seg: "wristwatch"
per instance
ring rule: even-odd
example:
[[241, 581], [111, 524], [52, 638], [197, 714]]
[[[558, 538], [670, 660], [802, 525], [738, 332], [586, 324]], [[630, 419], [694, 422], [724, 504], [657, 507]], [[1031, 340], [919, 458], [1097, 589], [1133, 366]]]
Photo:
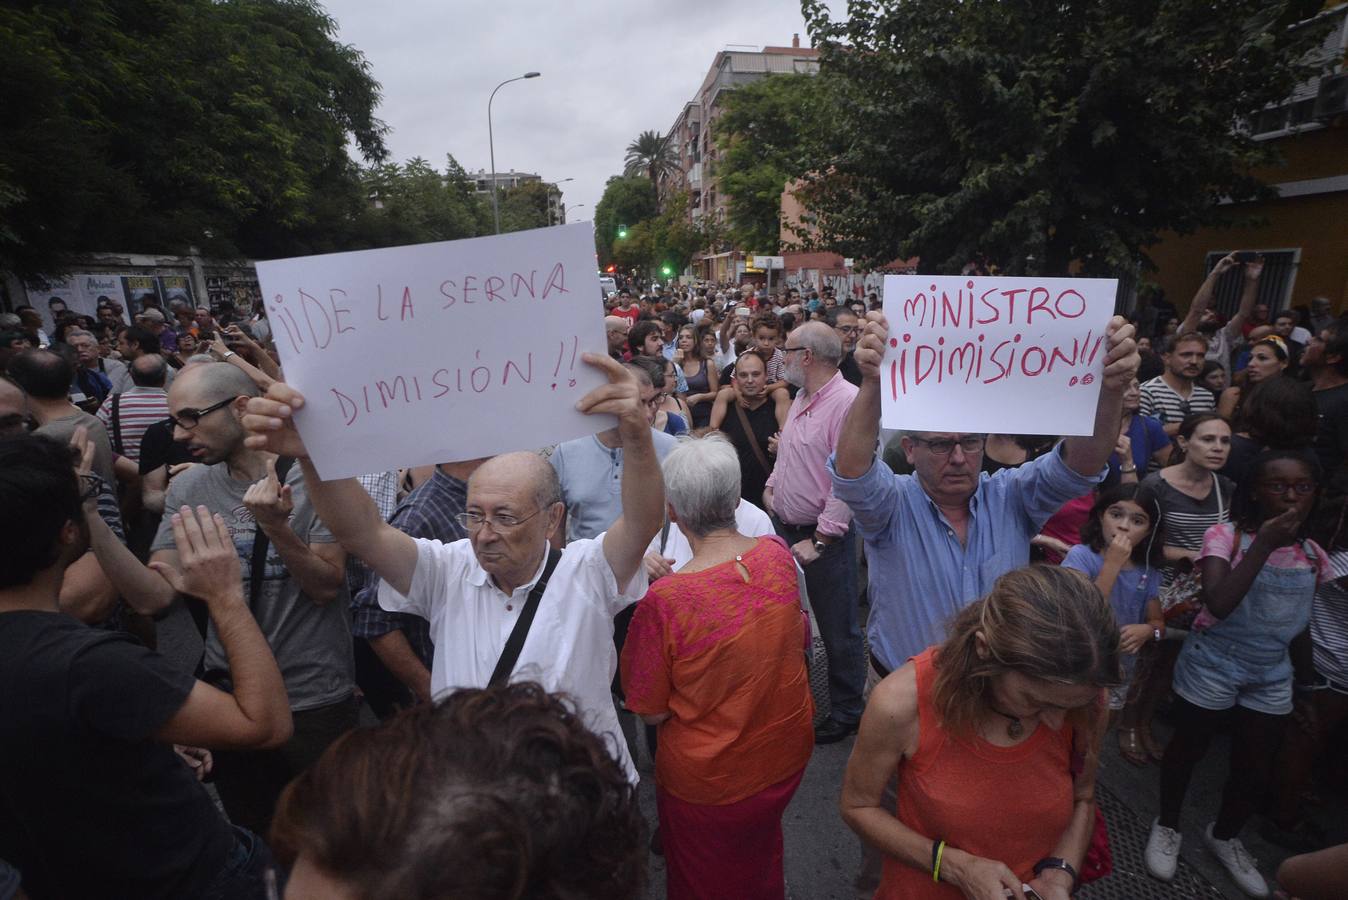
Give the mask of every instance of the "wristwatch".
[[1159, 642], [1163, 639], [1163, 635], [1162, 631], [1160, 627], [1153, 627], [1153, 637], [1154, 641]]
[[1044, 870], [1052, 868], [1060, 869], [1068, 873], [1073, 879], [1072, 887], [1068, 893], [1075, 894], [1079, 885], [1079, 877], [1074, 867], [1064, 859], [1055, 857], [1041, 859], [1033, 868], [1035, 876], [1039, 876]]
[[813, 538], [813, 547], [816, 552], [822, 554], [828, 545], [827, 543], [817, 538]]

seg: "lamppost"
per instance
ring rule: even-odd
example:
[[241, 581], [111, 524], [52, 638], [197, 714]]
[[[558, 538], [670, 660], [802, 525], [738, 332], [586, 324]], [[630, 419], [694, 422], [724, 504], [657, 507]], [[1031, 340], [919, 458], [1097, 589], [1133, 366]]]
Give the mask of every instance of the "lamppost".
[[492, 190], [492, 204], [496, 234], [500, 235], [500, 224], [495, 165], [494, 160], [494, 141], [492, 129], [492, 120], [491, 111], [495, 93], [506, 84], [520, 80], [539, 77], [541, 72], [528, 72], [521, 76], [505, 80], [496, 86], [489, 97], [488, 112], [489, 136], [489, 149], [491, 166]]
[[[582, 208], [586, 206], [586, 204], [577, 204], [571, 207], [571, 212]], [[563, 224], [565, 224], [565, 209], [562, 216], [563, 220]]]

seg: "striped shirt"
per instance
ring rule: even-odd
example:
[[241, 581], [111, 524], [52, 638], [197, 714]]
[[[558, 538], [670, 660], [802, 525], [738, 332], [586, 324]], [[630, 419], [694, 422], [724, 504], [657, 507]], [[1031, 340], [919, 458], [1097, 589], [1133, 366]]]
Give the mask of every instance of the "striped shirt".
[[[1142, 480], [1141, 489], [1154, 492], [1160, 505], [1164, 529], [1164, 541], [1166, 545], [1192, 551], [1201, 551], [1206, 530], [1213, 525], [1230, 521], [1231, 506], [1235, 489], [1234, 481], [1213, 473], [1214, 485], [1206, 497], [1200, 500], [1183, 493], [1163, 479], [1160, 473], [1153, 473]], [[1179, 573], [1175, 567], [1168, 567], [1164, 573], [1162, 589], [1169, 587]]]
[[[467, 484], [446, 474], [437, 466], [433, 475], [404, 498], [388, 520], [391, 525], [415, 538], [425, 538], [449, 544], [468, 536], [455, 517], [465, 511]], [[434, 649], [427, 620], [417, 615], [387, 611], [378, 604], [380, 579], [371, 571], [363, 589], [352, 595], [352, 634], [369, 640], [397, 630], [403, 632], [413, 650], [428, 669], [432, 666]]]
[[1318, 674], [1341, 685], [1348, 685], [1348, 591], [1339, 580], [1348, 578], [1348, 550], [1338, 550], [1329, 554], [1331, 581], [1326, 581], [1318, 587], [1315, 595], [1311, 622], [1312, 656], [1314, 667]]
[[[133, 386], [123, 393], [110, 395], [98, 409], [97, 416], [106, 428], [114, 450], [133, 461], [139, 460], [141, 442], [148, 427], [153, 423], [164, 420], [169, 414], [165, 388]], [[117, 409], [117, 428], [114, 428], [114, 405]]]
[[1188, 399], [1181, 395], [1166, 383], [1163, 376], [1158, 376], [1141, 385], [1140, 414], [1157, 418], [1164, 425], [1181, 423], [1189, 414], [1213, 411], [1216, 407], [1215, 397], [1208, 389], [1194, 384]]

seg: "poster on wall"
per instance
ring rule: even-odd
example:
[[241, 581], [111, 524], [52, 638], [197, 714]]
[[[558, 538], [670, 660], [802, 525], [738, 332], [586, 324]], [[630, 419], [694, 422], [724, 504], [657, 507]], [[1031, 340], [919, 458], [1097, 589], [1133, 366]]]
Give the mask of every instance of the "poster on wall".
[[115, 303], [122, 310], [120, 318], [129, 324], [130, 320], [126, 312], [127, 301], [123, 288], [121, 276], [113, 274], [96, 273], [86, 273], [73, 276], [79, 288], [80, 298], [83, 305], [83, 310], [96, 317], [99, 304], [108, 302]]
[[50, 337], [55, 327], [55, 318], [67, 310], [79, 312], [78, 292], [74, 280], [69, 279], [47, 279], [25, 284], [29, 304], [34, 307], [43, 320], [43, 329]]
[[162, 307], [162, 299], [159, 294], [157, 279], [153, 276], [122, 276], [122, 282], [127, 300], [127, 313], [133, 317], [140, 312], [147, 306]]
[[195, 309], [196, 305], [190, 279], [185, 276], [172, 276], [164, 275], [158, 277], [161, 298], [166, 307], [176, 306], [175, 301], [180, 301]]

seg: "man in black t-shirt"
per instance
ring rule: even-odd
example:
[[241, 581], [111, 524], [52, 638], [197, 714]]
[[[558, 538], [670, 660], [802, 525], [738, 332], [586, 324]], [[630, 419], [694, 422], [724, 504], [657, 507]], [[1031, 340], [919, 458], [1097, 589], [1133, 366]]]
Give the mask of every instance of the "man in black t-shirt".
[[714, 403], [709, 422], [710, 428], [721, 430], [733, 444], [739, 457], [741, 470], [741, 497], [756, 504], [761, 502], [767, 479], [772, 471], [776, 449], [774, 438], [778, 435], [789, 407], [789, 399], [785, 391], [777, 391], [773, 397], [767, 394], [766, 369], [764, 360], [758, 352], [749, 351], [742, 354], [733, 366], [734, 376], [732, 386], [721, 390]]
[[1320, 422], [1313, 447], [1328, 478], [1332, 477], [1343, 467], [1348, 450], [1348, 327], [1341, 319], [1313, 336], [1301, 360], [1310, 376]]
[[[0, 614], [0, 823], [0, 857], [20, 871], [25, 892], [34, 897], [124, 898], [261, 897], [269, 853], [259, 837], [226, 823], [190, 768], [175, 753], [175, 744], [216, 748], [271, 746], [286, 741], [292, 729], [288, 701], [277, 664], [243, 597], [237, 556], [223, 521], [185, 509], [173, 521], [180, 548], [179, 570], [163, 565], [156, 570], [173, 588], [203, 600], [228, 644], [235, 677], [234, 695], [203, 684], [122, 633], [90, 629], [57, 608], [64, 571], [89, 546], [91, 529], [108, 529], [96, 510], [87, 470], [93, 453], [83, 452], [78, 478], [67, 446], [50, 438], [26, 435], [0, 440]], [[88, 442], [80, 431], [74, 441], [84, 451]]]

